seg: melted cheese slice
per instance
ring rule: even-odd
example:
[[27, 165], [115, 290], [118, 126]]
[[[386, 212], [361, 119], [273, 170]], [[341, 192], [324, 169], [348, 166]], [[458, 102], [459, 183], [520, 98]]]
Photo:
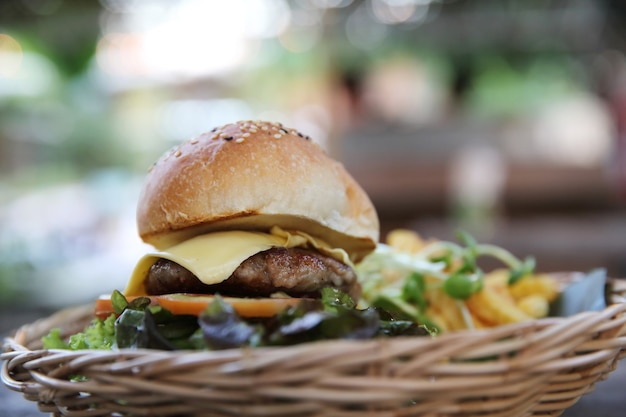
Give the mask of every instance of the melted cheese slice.
[[162, 251], [146, 254], [140, 259], [133, 272], [124, 292], [126, 296], [135, 296], [146, 295], [144, 282], [150, 268], [158, 259], [167, 259], [179, 264], [190, 271], [202, 282], [209, 285], [219, 283], [227, 279], [243, 261], [257, 253], [267, 250], [273, 247], [311, 247], [348, 265], [352, 266], [348, 255], [344, 250], [331, 247], [322, 241], [302, 232], [286, 231], [274, 226], [270, 233], [243, 231], [230, 231], [216, 232], [198, 236]]

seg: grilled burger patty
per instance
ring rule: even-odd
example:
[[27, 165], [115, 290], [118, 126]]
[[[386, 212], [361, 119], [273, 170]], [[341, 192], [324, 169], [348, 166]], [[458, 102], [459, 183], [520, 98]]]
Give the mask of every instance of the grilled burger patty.
[[294, 297], [318, 297], [322, 288], [330, 286], [338, 288], [356, 300], [360, 294], [360, 287], [353, 269], [337, 260], [315, 251], [301, 248], [290, 248], [276, 247], [253, 255], [244, 261], [227, 280], [217, 284], [208, 285], [203, 283], [191, 272], [173, 261], [160, 259], [152, 265], [145, 281], [147, 295], [156, 295], [172, 293], [193, 293], [210, 294], [217, 293], [227, 296], [237, 296], [266, 297], [277, 292], [283, 292]]

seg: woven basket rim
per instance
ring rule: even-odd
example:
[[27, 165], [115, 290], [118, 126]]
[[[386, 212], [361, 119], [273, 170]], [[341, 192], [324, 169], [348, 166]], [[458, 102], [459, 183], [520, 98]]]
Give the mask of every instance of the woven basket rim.
[[[80, 328], [91, 318], [92, 305], [84, 305], [63, 309], [50, 316], [22, 326], [12, 336], [5, 338], [1, 380], [10, 389], [22, 392], [26, 399], [38, 402], [41, 410], [71, 416], [118, 414], [93, 414], [71, 411], [73, 407], [85, 407], [85, 399], [73, 391], [90, 392], [89, 402], [98, 403], [98, 409], [133, 413], [145, 406], [160, 416], [182, 414], [194, 416], [267, 415], [304, 416], [332, 415], [384, 417], [412, 404], [406, 415], [502, 416], [557, 415], [609, 374], [626, 354], [626, 302], [617, 302], [600, 311], [583, 312], [570, 317], [552, 317], [486, 329], [454, 331], [435, 336], [379, 338], [368, 340], [328, 340], [288, 346], [232, 349], [216, 351], [161, 351], [145, 349], [121, 349], [113, 351], [83, 350], [76, 351], [45, 349], [34, 345], [51, 329], [67, 323]], [[87, 373], [92, 380], [79, 383], [68, 379], [74, 373]], [[207, 384], [217, 393], [213, 396], [200, 388]], [[248, 408], [241, 404], [249, 401], [256, 406]], [[355, 410], [356, 404], [363, 405], [366, 409]], [[152, 408], [159, 405], [158, 413]]]

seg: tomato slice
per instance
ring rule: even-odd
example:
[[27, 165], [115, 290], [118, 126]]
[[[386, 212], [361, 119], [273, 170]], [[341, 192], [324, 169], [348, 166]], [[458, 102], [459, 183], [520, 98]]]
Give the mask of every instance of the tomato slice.
[[[303, 299], [295, 298], [250, 298], [222, 297], [224, 301], [230, 304], [241, 317], [271, 317], [290, 307], [298, 304]], [[149, 296], [153, 305], [159, 305], [165, 308], [174, 314], [185, 314], [200, 315], [214, 298], [212, 295], [196, 294], [186, 294], [172, 294], [153, 296]], [[114, 312], [110, 296], [100, 296], [95, 303], [95, 316], [104, 319]], [[128, 302], [140, 297], [134, 296], [127, 297]]]
[[[95, 316], [101, 319], [105, 319], [111, 314], [115, 313], [110, 296], [108, 295], [102, 295], [96, 299], [94, 306], [94, 312]], [[158, 304], [155, 296], [148, 296], [151, 300], [151, 304], [155, 305]], [[127, 296], [126, 298], [129, 302], [140, 297], [136, 296]]]

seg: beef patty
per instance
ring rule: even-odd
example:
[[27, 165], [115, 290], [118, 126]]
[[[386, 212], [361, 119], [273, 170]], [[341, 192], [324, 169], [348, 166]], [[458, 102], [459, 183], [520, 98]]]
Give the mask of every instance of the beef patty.
[[187, 269], [172, 261], [160, 258], [149, 270], [145, 283], [147, 294], [154, 295], [173, 293], [194, 293], [209, 294], [218, 293], [225, 296], [239, 296], [266, 297], [277, 292], [282, 292], [295, 297], [319, 297], [322, 287], [335, 287], [350, 295], [355, 301], [360, 295], [360, 287], [353, 269], [337, 260], [313, 250], [301, 248], [290, 248], [276, 247], [256, 254], [245, 260], [228, 279], [218, 284], [208, 285], [203, 283]]

